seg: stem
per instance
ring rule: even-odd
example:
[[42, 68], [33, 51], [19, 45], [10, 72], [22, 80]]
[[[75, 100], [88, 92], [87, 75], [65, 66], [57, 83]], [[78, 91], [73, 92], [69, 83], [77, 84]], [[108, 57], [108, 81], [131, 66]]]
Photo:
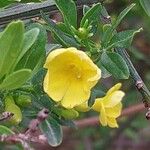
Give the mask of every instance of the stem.
[[[115, 48], [115, 51], [122, 56], [126, 63], [129, 69], [131, 78], [134, 80], [135, 84], [136, 87], [141, 94], [143, 98], [142, 100], [145, 106], [145, 108], [150, 108], [150, 92], [146, 86], [138, 73], [133, 65], [127, 52], [124, 48]], [[105, 12], [105, 15], [102, 11], [101, 14], [101, 21], [105, 24], [111, 24], [111, 19], [109, 15], [107, 15], [109, 14]]]

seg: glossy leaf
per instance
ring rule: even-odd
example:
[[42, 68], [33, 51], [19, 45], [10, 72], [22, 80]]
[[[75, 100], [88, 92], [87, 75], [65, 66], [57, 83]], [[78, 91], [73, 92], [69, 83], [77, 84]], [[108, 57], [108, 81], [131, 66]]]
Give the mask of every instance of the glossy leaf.
[[101, 62], [102, 64], [108, 72], [110, 72], [115, 78], [120, 79], [128, 79], [129, 77], [129, 71], [128, 67], [126, 63], [120, 55], [114, 52], [107, 52], [109, 53], [103, 52], [103, 54], [101, 56]]
[[63, 16], [64, 20], [66, 26], [70, 28], [70, 26], [72, 26], [76, 28], [77, 26], [77, 13], [76, 6], [73, 0], [55, 0], [55, 2], [57, 6], [61, 12]]
[[40, 32], [39, 33], [37, 37], [35, 42], [34, 43], [30, 48], [24, 55], [20, 61], [19, 62], [15, 69], [16, 70], [23, 68], [27, 68], [33, 70], [34, 75], [38, 69], [43, 66], [44, 60], [46, 56], [46, 52], [45, 47], [47, 39], [47, 35], [46, 31], [43, 27], [42, 25], [38, 24], [32, 24], [29, 26], [28, 27], [29, 32], [28, 30], [29, 33], [31, 29], [34, 30], [32, 29], [38, 28]]
[[43, 134], [47, 137], [48, 142], [50, 145], [55, 147], [56, 146], [60, 145], [62, 141], [62, 135], [63, 137], [62, 133], [62, 129], [60, 125], [56, 122], [57, 121], [52, 118], [50, 118], [44, 121], [40, 124], [40, 129]]
[[1, 34], [0, 43], [0, 78], [5, 75], [9, 73], [11, 68], [13, 64], [16, 60], [18, 56], [20, 53], [22, 47], [23, 41], [24, 26], [22, 21], [17, 21], [9, 24], [5, 30], [4, 29], [2, 36]]
[[15, 67], [20, 60], [31, 47], [35, 42], [39, 34], [39, 29], [38, 28], [34, 28], [30, 30], [25, 33], [24, 36], [23, 44], [22, 49], [19, 55], [16, 60], [15, 64], [13, 66], [14, 69]]
[[6, 77], [0, 85], [0, 90], [11, 90], [16, 89], [20, 87], [30, 78], [31, 74], [31, 70], [29, 69], [23, 69], [16, 71]]

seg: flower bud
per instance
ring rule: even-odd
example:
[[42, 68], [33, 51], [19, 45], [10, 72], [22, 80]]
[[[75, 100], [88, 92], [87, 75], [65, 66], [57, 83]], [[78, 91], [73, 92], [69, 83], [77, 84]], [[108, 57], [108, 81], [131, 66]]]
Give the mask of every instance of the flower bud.
[[21, 106], [22, 107], [29, 107], [27, 106], [31, 105], [31, 97], [28, 95], [19, 95], [15, 101], [17, 105]]

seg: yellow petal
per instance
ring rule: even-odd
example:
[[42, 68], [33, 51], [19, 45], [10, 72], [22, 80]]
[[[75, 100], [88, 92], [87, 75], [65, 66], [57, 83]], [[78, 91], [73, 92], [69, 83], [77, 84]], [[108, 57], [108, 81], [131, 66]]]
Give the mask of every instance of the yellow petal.
[[108, 126], [112, 128], [118, 128], [119, 127], [115, 118], [108, 117], [107, 120]]
[[117, 84], [113, 86], [113, 87], [109, 89], [106, 95], [109, 95], [116, 91], [120, 89], [122, 85], [121, 83], [117, 83]]
[[94, 103], [92, 107], [92, 109], [98, 112], [100, 112], [102, 108], [101, 109], [102, 105], [102, 100], [104, 99], [100, 98], [97, 98]]
[[91, 58], [86, 57], [88, 58], [83, 59], [85, 60], [82, 59], [83, 76], [83, 79], [86, 83], [87, 81], [86, 88], [92, 89], [91, 88], [95, 86], [98, 81], [101, 77], [101, 70], [89, 59]]
[[62, 106], [69, 109], [81, 104], [85, 102], [89, 99], [90, 95], [90, 91], [85, 91], [83, 87], [83, 83], [81, 81], [75, 80], [72, 79], [70, 84], [67, 90], [65, 95], [64, 96], [61, 101]]
[[115, 106], [111, 108], [105, 108], [106, 113], [108, 117], [111, 117], [116, 118], [120, 116], [122, 108], [122, 106], [121, 102]]
[[99, 120], [102, 125], [103, 126], [107, 126], [108, 122], [107, 124], [107, 118], [104, 106], [103, 107], [103, 103], [101, 106], [100, 117], [99, 115]]
[[61, 68], [61, 65], [65, 64], [70, 61], [73, 62], [71, 61], [76, 61], [76, 59], [78, 59], [77, 61], [81, 58], [77, 57], [76, 58], [77, 52], [78, 50], [76, 48], [70, 47], [72, 48], [63, 48], [57, 49], [49, 53], [49, 54], [44, 65], [44, 68], [48, 68], [48, 70], [50, 66], [51, 67], [56, 68], [53, 66], [58, 65], [57, 67], [59, 67], [59, 64]]
[[123, 98], [125, 94], [123, 91], [116, 91], [114, 92], [110, 95], [105, 97], [105, 99], [103, 101], [105, 107], [108, 108], [114, 107], [116, 105], [120, 103]]
[[70, 84], [68, 79], [66, 75], [63, 72], [59, 73], [60, 72], [52, 73], [51, 75], [50, 71], [47, 71], [47, 73], [44, 79], [44, 90], [53, 100], [57, 102], [61, 100], [64, 96], [68, 88], [69, 84]]

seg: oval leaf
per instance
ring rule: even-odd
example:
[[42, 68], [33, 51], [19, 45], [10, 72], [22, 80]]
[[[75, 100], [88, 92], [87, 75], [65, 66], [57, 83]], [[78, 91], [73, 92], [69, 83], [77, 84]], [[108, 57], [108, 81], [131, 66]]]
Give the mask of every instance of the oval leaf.
[[[31, 24], [28, 26], [28, 30], [30, 30], [26, 33], [28, 33], [35, 30], [35, 28], [39, 32], [34, 42], [23, 56], [18, 63], [15, 69], [16, 70], [22, 69], [23, 68], [27, 68], [32, 70], [33, 72], [31, 73], [36, 73], [36, 72], [39, 68], [43, 66], [43, 64], [41, 63], [43, 63], [46, 56], [46, 52], [45, 47], [47, 40], [47, 34], [45, 28], [41, 25], [37, 23], [33, 23], [35, 24]], [[36, 71], [35, 69], [36, 67]]]
[[61, 12], [63, 16], [65, 24], [70, 28], [70, 26], [74, 26], [76, 29], [77, 25], [77, 13], [76, 6], [73, 0], [55, 0], [55, 2], [57, 6]]
[[120, 79], [128, 79], [129, 77], [129, 71], [128, 67], [126, 63], [120, 55], [114, 52], [108, 52], [110, 53], [103, 52], [103, 54], [101, 56], [101, 62], [102, 64], [108, 72], [110, 72], [115, 78]]
[[24, 26], [22, 21], [18, 21], [10, 23], [4, 31], [2, 35], [1, 34], [0, 43], [0, 78], [2, 77], [9, 72], [13, 64], [16, 60], [21, 50], [23, 41]]
[[29, 78], [31, 76], [31, 72], [33, 72], [29, 69], [23, 69], [16, 71], [11, 74], [5, 78], [1, 84], [0, 85], [0, 89], [3, 90], [12, 90], [18, 88], [24, 84]]
[[114, 35], [109, 44], [110, 45], [109, 48], [115, 47], [126, 48], [127, 48], [131, 45], [134, 35], [142, 30], [142, 28], [141, 28], [137, 30], [128, 30], [117, 33]]
[[47, 137], [48, 142], [51, 146], [55, 146], [54, 147], [59, 145], [60, 143], [61, 145], [62, 139], [62, 130], [61, 126], [57, 123], [57, 121], [52, 118], [46, 120], [40, 124], [40, 129], [45, 136]]

